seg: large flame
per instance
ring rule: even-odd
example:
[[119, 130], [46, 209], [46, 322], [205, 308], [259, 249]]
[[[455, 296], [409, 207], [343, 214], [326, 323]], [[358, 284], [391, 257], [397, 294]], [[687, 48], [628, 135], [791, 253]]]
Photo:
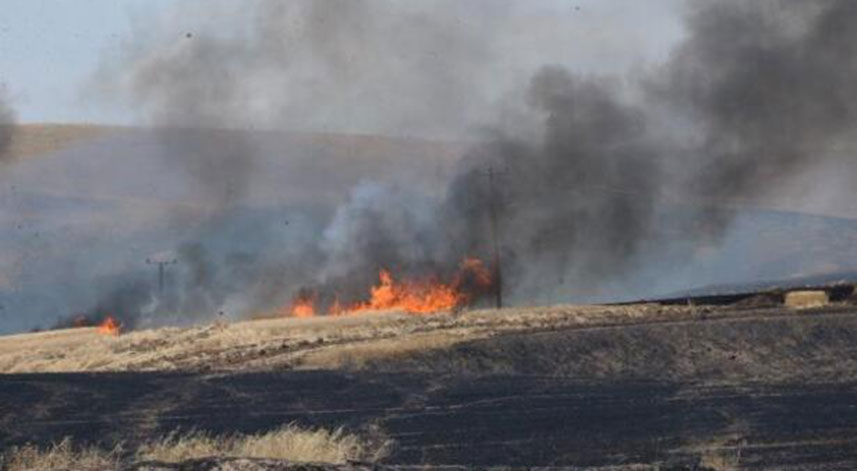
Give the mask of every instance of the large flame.
[[[461, 263], [458, 271], [451, 281], [447, 283], [441, 282], [435, 277], [417, 280], [398, 280], [387, 270], [380, 270], [378, 284], [369, 288], [369, 299], [365, 301], [342, 305], [337, 297], [327, 311], [329, 315], [349, 315], [363, 313], [369, 311], [394, 310], [415, 314], [427, 314], [453, 310], [472, 302], [475, 295], [483, 293], [492, 287], [493, 281], [490, 272], [478, 258], [466, 258]], [[310, 317], [315, 315], [317, 294], [302, 289], [295, 298], [286, 314], [294, 317]]]
[[379, 274], [379, 284], [370, 288], [370, 300], [364, 303], [359, 303], [352, 306], [343, 313], [348, 314], [371, 310], [401, 310], [409, 313], [424, 314], [450, 310], [464, 303], [466, 296], [457, 290], [457, 287], [452, 284], [446, 284], [430, 280], [420, 281], [398, 281], [386, 270], [381, 270]]
[[120, 325], [112, 316], [107, 316], [96, 329], [97, 332], [101, 334], [117, 336], [120, 334]]

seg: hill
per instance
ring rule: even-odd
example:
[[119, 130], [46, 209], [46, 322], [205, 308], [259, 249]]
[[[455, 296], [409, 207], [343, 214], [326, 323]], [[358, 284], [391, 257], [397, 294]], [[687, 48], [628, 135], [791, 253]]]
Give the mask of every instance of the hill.
[[61, 151], [74, 145], [122, 131], [124, 128], [120, 127], [86, 124], [65, 124], [39, 123], [37, 124], [24, 124], [16, 125], [13, 130], [11, 144], [7, 151], [10, 158], [17, 159]]

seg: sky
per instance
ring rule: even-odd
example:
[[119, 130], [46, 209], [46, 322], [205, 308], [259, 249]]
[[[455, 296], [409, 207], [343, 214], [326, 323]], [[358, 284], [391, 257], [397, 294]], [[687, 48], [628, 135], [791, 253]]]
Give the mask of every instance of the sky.
[[[178, 39], [184, 29], [204, 28], [212, 18], [176, 16], [174, 10], [200, 1], [193, 0], [3, 0], [3, 14], [0, 18], [0, 82], [22, 122], [82, 122], [108, 124], [137, 124], [140, 118], [130, 106], [95, 99], [87, 92], [100, 65], [118, 55], [135, 37], [155, 29], [174, 28]], [[517, 13], [526, 18], [524, 30], [515, 35], [517, 42], [509, 47], [532, 48], [532, 63], [522, 63], [521, 67], [536, 68], [546, 61], [561, 63], [573, 69], [596, 72], [623, 69], [661, 60], [681, 34], [679, 0], [661, 0], [642, 2], [635, 0], [528, 0], [511, 2]], [[543, 44], [554, 37], [559, 40], [555, 49], [544, 50]], [[477, 9], [492, 4], [473, 0]]]
[[171, 2], [162, 0], [88, 0], [84, 2], [69, 0], [3, 0], [3, 14], [0, 18], [0, 80], [18, 113], [20, 120], [26, 122], [115, 122], [128, 121], [130, 117], [119, 111], [96, 107], [86, 102], [82, 90], [98, 66], [103, 54], [108, 53], [115, 43], [132, 32], [132, 20], [166, 7]]

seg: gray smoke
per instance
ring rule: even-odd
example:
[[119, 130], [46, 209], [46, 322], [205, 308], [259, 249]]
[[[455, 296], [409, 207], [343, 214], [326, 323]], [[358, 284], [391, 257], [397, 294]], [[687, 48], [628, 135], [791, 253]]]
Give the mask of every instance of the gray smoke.
[[11, 157], [8, 153], [8, 149], [11, 144], [16, 120], [16, 115], [13, 109], [10, 105], [5, 95], [5, 91], [0, 87], [0, 164], [8, 161]]
[[[558, 67], [546, 67], [534, 77], [529, 90], [530, 106], [542, 120], [543, 138], [534, 141], [499, 138], [470, 156], [470, 168], [453, 184], [445, 218], [460, 224], [454, 237], [466, 252], [485, 244], [489, 234], [486, 219], [491, 203], [500, 209], [505, 250], [512, 274], [509, 284], [523, 297], [537, 297], [554, 289], [604, 299], [596, 288], [611, 280], [634, 277], [643, 252], [686, 241], [706, 241], [723, 236], [735, 214], [730, 204], [784, 196], [790, 178], [831, 161], [853, 165], [853, 156], [840, 150], [853, 146], [857, 91], [853, 77], [857, 67], [857, 4], [842, 0], [807, 4], [799, 2], [707, 2], [694, 5], [688, 16], [688, 35], [662, 70], [646, 78], [641, 89], [644, 98], [636, 100], [608, 80], [580, 77]], [[496, 195], [487, 194], [484, 173], [490, 167], [506, 173]], [[687, 260], [661, 258], [664, 266]], [[667, 122], [657, 113], [666, 109]]]
[[[300, 234], [278, 241], [289, 246], [270, 247], [268, 238], [248, 237], [248, 230], [262, 235], [295, 216], [278, 215], [266, 222], [264, 212], [247, 205], [260, 150], [255, 139], [271, 130], [378, 132], [400, 135], [419, 130], [422, 135], [461, 135], [475, 111], [486, 107], [473, 89], [486, 76], [485, 65], [492, 56], [485, 39], [509, 7], [493, 2], [487, 16], [478, 8], [444, 0], [426, 8], [361, 0], [330, 0], [285, 2], [262, 0], [238, 7], [228, 2], [206, 2], [178, 7], [146, 46], [131, 42], [118, 63], [106, 64], [100, 75], [109, 99], [119, 98], [141, 110], [149, 124], [160, 130], [161, 154], [172, 168], [207, 195], [208, 217], [202, 225], [187, 225], [183, 242], [173, 251], [179, 263], [167, 292], [128, 297], [130, 305], [114, 310], [127, 326], [136, 324], [139, 313], [146, 311], [161, 319], [168, 313], [208, 316], [221, 311], [252, 312], [288, 302], [291, 292], [303, 285], [345, 280], [361, 268], [368, 269], [344, 288], [344, 295], [364, 289], [375, 280], [378, 264], [416, 261], [417, 255], [398, 260], [408, 236], [395, 236], [400, 219], [374, 229], [390, 229], [388, 245], [396, 257], [369, 250], [384, 245], [376, 233], [368, 234], [369, 227], [349, 225], [354, 220], [348, 208], [309, 209], [301, 211], [303, 224], [289, 224], [289, 232]], [[136, 292], [144, 279], [151, 285], [151, 275], [141, 272], [107, 290], [107, 299], [123, 299], [119, 293]], [[231, 20], [196, 30], [179, 27], [186, 17], [207, 17], [213, 9]], [[299, 149], [282, 148], [282, 159], [294, 158]], [[343, 167], [329, 173], [331, 180], [352, 170]], [[402, 211], [376, 215], [387, 220]], [[367, 259], [353, 259], [365, 247]], [[332, 226], [322, 232], [329, 218]]]
[[[539, 286], [563, 284], [571, 269], [587, 275], [575, 285], [583, 288], [620, 273], [650, 234], [650, 227], [661, 184], [657, 147], [650, 139], [644, 112], [617, 99], [618, 91], [593, 79], [579, 78], [559, 67], [547, 67], [537, 74], [530, 85], [529, 102], [535, 112], [543, 117], [543, 138], [534, 142], [499, 139], [475, 151], [466, 162], [471, 167], [452, 184], [444, 216], [459, 223], [455, 240], [465, 244], [460, 251], [484, 251], [491, 234], [487, 218], [493, 204], [498, 212], [504, 249], [512, 275], [508, 283], [537, 294]], [[485, 173], [490, 170], [499, 173], [492, 194]]]
[[[131, 101], [143, 109], [153, 124], [164, 126], [253, 128], [393, 134], [420, 131], [425, 136], [456, 133], [455, 138], [464, 135], [460, 130], [473, 122], [472, 114], [485, 107], [481, 95], [474, 93], [474, 85], [487, 78], [486, 64], [497, 59], [488, 44], [509, 6], [504, 2], [479, 2], [469, 5], [443, 0], [422, 6], [363, 0], [303, 0], [288, 2], [257, 0], [236, 7], [235, 3], [215, 1], [181, 6], [165, 23], [165, 36], [144, 50], [129, 47], [124, 61], [116, 67]], [[187, 17], [212, 17], [212, 10], [231, 20], [223, 24], [214, 24], [199, 32], [180, 28]]]
[[688, 17], [690, 38], [674, 52], [663, 81], [654, 86], [656, 98], [668, 102], [677, 117], [688, 117], [694, 121], [700, 136], [699, 149], [694, 156], [692, 186], [701, 198], [714, 198], [748, 195], [769, 190], [785, 182], [785, 178], [832, 159], [853, 161], [852, 157], [843, 155], [854, 143], [854, 127], [857, 116], [857, 84], [853, 79], [857, 66], [857, 4], [846, 0], [826, 0], [818, 2], [772, 1], [758, 2], [727, 1], [704, 5], [691, 11]]
[[[645, 275], [659, 277], [672, 267], [686, 264], [697, 243], [716, 241], [730, 229], [736, 203], [751, 204], [785, 195], [791, 179], [821, 162], [851, 163], [848, 151], [854, 139], [857, 57], [857, 4], [847, 0], [742, 2], [731, 0], [690, 4], [685, 38], [662, 66], [630, 79], [577, 74], [558, 65], [541, 67], [522, 93], [512, 93], [508, 102], [491, 98], [503, 91], [492, 87], [496, 64], [507, 60], [492, 47], [514, 9], [506, 4], [481, 18], [459, 2], [437, 2], [432, 9], [368, 1], [322, 0], [290, 2], [259, 1], [240, 11], [214, 4], [248, 21], [248, 27], [185, 32], [176, 29], [156, 48], [130, 52], [122, 64], [123, 93], [157, 126], [164, 127], [166, 156], [211, 194], [212, 215], [204, 224], [190, 229], [177, 252], [183, 264], [172, 292], [147, 298], [132, 295], [137, 311], [151, 299], [160, 311], [212, 313], [232, 304], [237, 312], [250, 312], [283, 303], [306, 287], [321, 292], [323, 297], [360, 298], [380, 267], [415, 276], [449, 273], [464, 255], [490, 259], [492, 235], [488, 214], [497, 212], [507, 285], [515, 302], [611, 298], [604, 286], [639, 285], [644, 262], [656, 261], [664, 271]], [[269, 239], [248, 242], [246, 234], [265, 230], [265, 216], [247, 218], [242, 204], [251, 185], [257, 146], [232, 129], [331, 130], [462, 137], [491, 122], [503, 122], [460, 160], [458, 172], [441, 198], [386, 181], [358, 184], [344, 204], [309, 214], [288, 244]], [[500, 117], [496, 101], [506, 110], [521, 95], [524, 105]], [[495, 172], [492, 188], [486, 172]]]

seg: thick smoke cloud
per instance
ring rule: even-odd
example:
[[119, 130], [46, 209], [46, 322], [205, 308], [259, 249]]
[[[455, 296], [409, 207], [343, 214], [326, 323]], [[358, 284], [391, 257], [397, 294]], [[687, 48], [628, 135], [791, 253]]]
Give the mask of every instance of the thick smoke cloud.
[[853, 79], [857, 66], [857, 4], [846, 0], [828, 0], [817, 2], [774, 1], [760, 2], [720, 2], [695, 9], [687, 18], [691, 36], [674, 54], [662, 83], [655, 86], [657, 97], [670, 103], [674, 112], [694, 120], [702, 136], [692, 183], [702, 198], [749, 194], [772, 189], [786, 177], [831, 158], [844, 158], [836, 150], [853, 144], [857, 109], [857, 84]]
[[[662, 268], [686, 264], [696, 242], [716, 240], [728, 231], [737, 201], [750, 204], [783, 195], [790, 179], [827, 160], [842, 163], [854, 138], [857, 59], [857, 5], [848, 0], [739, 2], [730, 0], [690, 4], [685, 38], [664, 64], [630, 80], [578, 74], [559, 65], [541, 67], [526, 87], [524, 108], [492, 120], [504, 124], [464, 156], [443, 197], [429, 196], [391, 182], [367, 182], [354, 189], [344, 205], [310, 216], [287, 246], [272, 242], [245, 244], [246, 221], [239, 216], [258, 148], [249, 140], [223, 128], [340, 130], [400, 134], [420, 130], [423, 135], [468, 135], [474, 124], [493, 124], [489, 112], [498, 111], [476, 90], [491, 84], [490, 64], [500, 60], [490, 46], [508, 10], [500, 9], [465, 28], [449, 26], [473, 18], [456, 5], [429, 11], [368, 1], [332, 0], [307, 2], [253, 2], [248, 29], [196, 32], [165, 41], [162, 48], [131, 54], [123, 64], [123, 91], [157, 126], [185, 128], [166, 132], [166, 154], [193, 180], [210, 189], [213, 214], [208, 222], [190, 232], [177, 252], [184, 265], [172, 293], [132, 297], [135, 312], [151, 298], [174, 311], [214, 312], [233, 305], [238, 313], [263, 309], [287, 301], [290, 294], [308, 287], [328, 296], [360, 297], [382, 266], [416, 276], [451, 271], [463, 256], [491, 257], [491, 208], [497, 211], [508, 286], [514, 302], [610, 298], [604, 287], [638, 283], [643, 261], [657, 260]], [[496, 171], [492, 188], [485, 172]]]
[[[543, 119], [543, 138], [535, 143], [500, 139], [476, 150], [465, 163], [471, 167], [453, 183], [446, 205], [445, 217], [460, 222], [455, 240], [466, 241], [465, 251], [483, 250], [490, 236], [487, 218], [493, 204], [498, 212], [504, 247], [514, 270], [508, 283], [538, 293], [540, 285], [550, 287], [562, 282], [571, 269], [585, 273], [590, 285], [622, 271], [649, 234], [661, 182], [657, 149], [649, 139], [645, 116], [640, 110], [617, 99], [617, 90], [591, 79], [577, 77], [558, 67], [546, 67], [534, 77], [529, 90], [529, 104]], [[489, 169], [499, 174], [492, 194], [488, 185], [486, 173]]]
[[[644, 251], [689, 241], [707, 241], [723, 236], [734, 216], [734, 203], [787, 196], [788, 179], [831, 161], [846, 164], [854, 158], [840, 150], [853, 146], [857, 97], [855, 42], [857, 31], [857, 5], [847, 1], [826, 1], [809, 6], [798, 2], [726, 2], [696, 4], [688, 16], [688, 39], [679, 46], [665, 66], [643, 81], [641, 101], [622, 98], [632, 96], [607, 80], [580, 77], [558, 67], [546, 67], [530, 82], [529, 104], [542, 120], [543, 138], [534, 141], [497, 139], [470, 157], [470, 168], [453, 184], [446, 217], [461, 224], [453, 239], [484, 247], [488, 234], [485, 218], [492, 203], [501, 208], [504, 242], [513, 275], [509, 285], [523, 297], [537, 297], [558, 285], [599, 298], [597, 286], [621, 277], [633, 278]], [[504, 203], [485, 191], [484, 171], [490, 166], [508, 173], [499, 187]], [[670, 122], [665, 123], [656, 111], [665, 109]], [[682, 261], [661, 259], [664, 265]]]

